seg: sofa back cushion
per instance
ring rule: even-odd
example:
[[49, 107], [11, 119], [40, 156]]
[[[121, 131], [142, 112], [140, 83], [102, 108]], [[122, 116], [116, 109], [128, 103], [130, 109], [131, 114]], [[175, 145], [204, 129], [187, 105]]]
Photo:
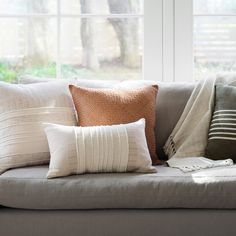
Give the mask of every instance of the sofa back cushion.
[[159, 91], [157, 96], [156, 111], [156, 132], [155, 130], [156, 138], [157, 152], [159, 159], [165, 159], [167, 158], [163, 151], [163, 147], [165, 143], [178, 121], [192, 92], [194, 88], [194, 84], [188, 83], [190, 84], [176, 83], [159, 83]]

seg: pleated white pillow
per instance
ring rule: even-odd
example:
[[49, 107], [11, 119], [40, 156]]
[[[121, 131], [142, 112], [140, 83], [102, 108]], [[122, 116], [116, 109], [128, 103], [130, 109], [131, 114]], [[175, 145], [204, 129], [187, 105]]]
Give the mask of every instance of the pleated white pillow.
[[48, 163], [50, 156], [46, 136], [42, 124], [46, 122], [68, 125], [75, 125], [76, 123], [75, 113], [72, 100], [67, 87], [62, 83], [51, 82], [26, 85], [11, 84], [0, 82], [0, 173], [2, 173], [8, 169], [25, 166]]
[[103, 172], [156, 172], [156, 168], [153, 167], [147, 145], [145, 134], [145, 120], [142, 119], [133, 123], [120, 125], [104, 126], [82, 127], [75, 127], [52, 124], [45, 124], [45, 130], [47, 137], [51, 156], [49, 170], [46, 178], [52, 178], [77, 174]]

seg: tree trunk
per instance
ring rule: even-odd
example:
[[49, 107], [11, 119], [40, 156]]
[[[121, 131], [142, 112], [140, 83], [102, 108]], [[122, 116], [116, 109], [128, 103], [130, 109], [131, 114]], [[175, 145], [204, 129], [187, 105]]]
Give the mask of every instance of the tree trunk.
[[[118, 19], [108, 19], [113, 26], [119, 40], [121, 60], [124, 65], [131, 68], [135, 68], [140, 67], [140, 61], [141, 59], [139, 53], [139, 22], [137, 18], [122, 19], [116, 18]], [[124, 13], [122, 14], [129, 13], [137, 13], [139, 10], [139, 0], [128, 0], [124, 1], [116, 0], [108, 0], [109, 7], [110, 13], [117, 14]]]
[[[82, 65], [87, 68], [95, 70], [99, 69], [100, 66], [95, 43], [95, 28], [94, 19], [92, 18], [81, 18], [81, 38], [83, 50]], [[81, 13], [88, 13], [86, 14], [92, 13], [92, 1], [88, 0], [80, 0], [81, 8]]]
[[[30, 19], [28, 21], [28, 56], [27, 60], [29, 65], [35, 66], [44, 65], [48, 64], [49, 60], [48, 46], [47, 41], [47, 19], [42, 18], [38, 17], [40, 18], [36, 18]], [[47, 13], [46, 0], [40, 0], [36, 1], [29, 1], [29, 5], [28, 6], [31, 12], [35, 12], [38, 13], [42, 12]]]

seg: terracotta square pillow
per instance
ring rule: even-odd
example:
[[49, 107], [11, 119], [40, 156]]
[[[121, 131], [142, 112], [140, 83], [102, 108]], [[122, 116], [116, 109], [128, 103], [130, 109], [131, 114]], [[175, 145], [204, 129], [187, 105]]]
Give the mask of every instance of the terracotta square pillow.
[[124, 124], [136, 121], [144, 117], [146, 121], [145, 135], [146, 133], [147, 143], [153, 164], [157, 164], [158, 160], [156, 152], [155, 136], [154, 132], [155, 126], [155, 112], [156, 98], [158, 90], [158, 86], [156, 85], [129, 90], [125, 89], [105, 89], [85, 88], [77, 87], [71, 84], [69, 87], [73, 98], [79, 121], [79, 126], [92, 126], [107, 125]]

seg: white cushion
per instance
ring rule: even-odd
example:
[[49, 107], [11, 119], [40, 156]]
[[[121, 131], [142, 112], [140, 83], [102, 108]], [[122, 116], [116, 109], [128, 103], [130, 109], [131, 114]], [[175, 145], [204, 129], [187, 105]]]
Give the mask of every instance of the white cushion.
[[1, 173], [8, 169], [18, 167], [29, 165], [35, 165], [49, 162], [49, 151], [46, 136], [43, 129], [42, 124], [46, 122], [51, 122], [66, 125], [76, 125], [76, 119], [73, 104], [67, 87], [62, 83], [58, 83], [54, 82], [23, 85], [8, 84], [0, 81], [0, 173]]
[[48, 178], [52, 178], [74, 174], [102, 172], [128, 172], [132, 171], [137, 172], [156, 172], [156, 169], [152, 166], [145, 135], [145, 120], [143, 119], [133, 123], [120, 125], [104, 126], [82, 127], [75, 127], [52, 124], [45, 124], [45, 130], [48, 140], [51, 156], [49, 170], [47, 176]]

